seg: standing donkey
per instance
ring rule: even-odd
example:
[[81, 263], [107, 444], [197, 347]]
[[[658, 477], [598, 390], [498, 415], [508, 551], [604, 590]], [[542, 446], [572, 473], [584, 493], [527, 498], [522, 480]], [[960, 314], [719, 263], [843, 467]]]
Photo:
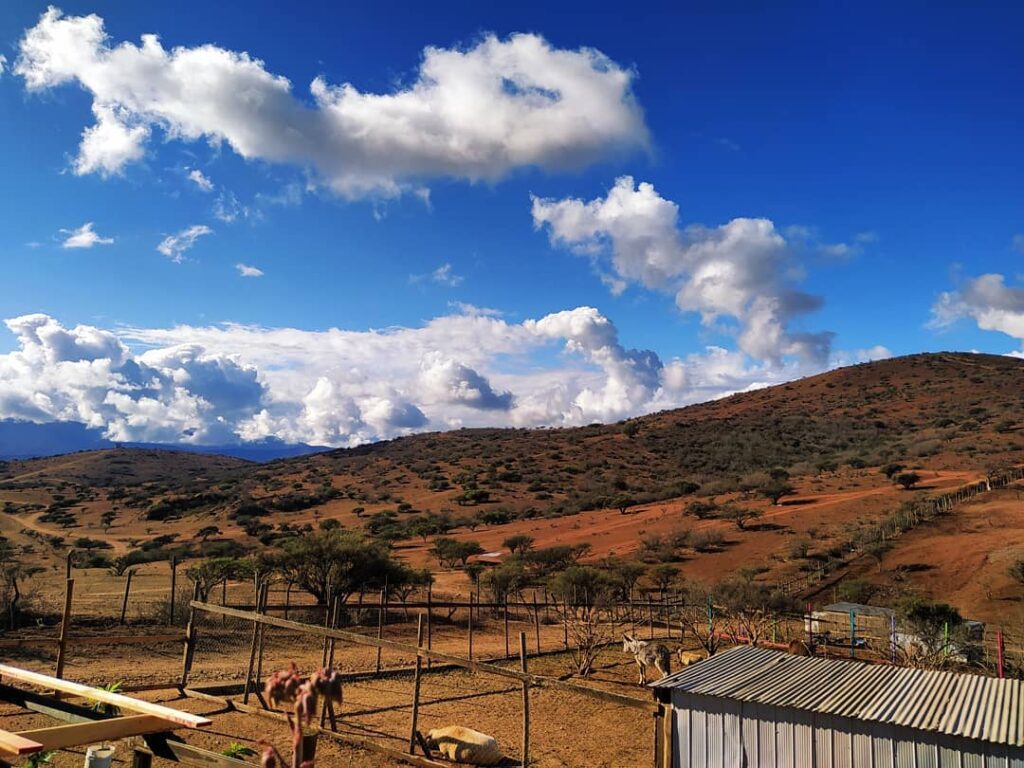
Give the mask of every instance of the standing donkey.
[[632, 653], [640, 671], [639, 686], [647, 685], [647, 667], [653, 665], [661, 672], [662, 676], [668, 676], [671, 672], [671, 658], [670, 653], [664, 645], [657, 643], [651, 643], [639, 640], [628, 634], [623, 634], [623, 652]]

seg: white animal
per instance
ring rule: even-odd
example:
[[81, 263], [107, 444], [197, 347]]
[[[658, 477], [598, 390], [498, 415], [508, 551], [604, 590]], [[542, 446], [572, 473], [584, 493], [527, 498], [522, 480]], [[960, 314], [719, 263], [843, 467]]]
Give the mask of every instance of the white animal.
[[503, 756], [494, 737], [482, 733], [466, 727], [454, 725], [430, 730], [427, 734], [426, 741], [428, 746], [439, 751], [441, 755], [457, 763], [481, 766], [496, 766], [503, 760]]
[[632, 653], [640, 671], [639, 685], [647, 685], [646, 667], [653, 665], [660, 671], [663, 677], [671, 674], [671, 656], [667, 648], [660, 644], [652, 644], [645, 641], [641, 641], [628, 634], [623, 634], [623, 652]]

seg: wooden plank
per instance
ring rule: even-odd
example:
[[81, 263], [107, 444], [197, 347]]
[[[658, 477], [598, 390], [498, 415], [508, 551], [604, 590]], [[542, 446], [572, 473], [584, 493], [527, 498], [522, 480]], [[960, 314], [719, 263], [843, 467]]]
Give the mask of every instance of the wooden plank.
[[19, 734], [6, 731], [0, 729], [0, 752], [18, 756], [36, 753], [43, 751], [44, 747], [41, 743], [34, 741]]
[[167, 707], [85, 685], [33, 672], [0, 663], [0, 676], [22, 683], [34, 685], [68, 694], [84, 697], [91, 700], [114, 705], [123, 710], [159, 717], [181, 726], [192, 728], [206, 727], [212, 722], [207, 718], [183, 712]]
[[136, 645], [170, 643], [181, 643], [183, 639], [183, 632], [149, 635], [132, 635], [104, 636], [100, 635], [86, 636], [73, 635], [68, 641], [71, 646], [123, 645]]
[[200, 602], [196, 607], [203, 611], [266, 624], [321, 637], [332, 637], [357, 644], [412, 654], [446, 663], [472, 671], [527, 682], [535, 686], [569, 691], [610, 703], [651, 712], [655, 709], [653, 700], [641, 699], [587, 687], [561, 680], [529, 674], [483, 662], [470, 660], [444, 652], [419, 649], [412, 645], [384, 639], [380, 640], [365, 635], [338, 629], [332, 629], [280, 619], [276, 617], [253, 613]]
[[74, 723], [94, 721], [100, 719], [105, 719], [112, 716], [78, 705], [38, 693], [0, 684], [0, 700], [28, 710], [40, 713], [61, 721]]
[[121, 739], [139, 735], [160, 732], [175, 728], [175, 724], [163, 719], [149, 715], [134, 715], [82, 723], [68, 724], [18, 732], [19, 736], [40, 743], [45, 751], [57, 750], [75, 746], [82, 746]]

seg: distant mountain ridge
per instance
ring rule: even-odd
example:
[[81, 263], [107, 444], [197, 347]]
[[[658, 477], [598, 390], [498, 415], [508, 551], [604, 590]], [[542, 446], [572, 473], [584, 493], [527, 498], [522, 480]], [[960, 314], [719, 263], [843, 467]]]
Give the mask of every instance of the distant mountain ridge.
[[12, 420], [0, 420], [0, 460], [39, 458], [82, 451], [103, 450], [118, 447], [183, 451], [191, 453], [229, 456], [259, 463], [285, 458], [291, 458], [329, 450], [325, 447], [305, 444], [289, 444], [272, 437], [258, 442], [221, 445], [204, 445], [131, 442], [113, 442], [103, 437], [100, 431], [76, 422], [54, 422], [41, 424]]

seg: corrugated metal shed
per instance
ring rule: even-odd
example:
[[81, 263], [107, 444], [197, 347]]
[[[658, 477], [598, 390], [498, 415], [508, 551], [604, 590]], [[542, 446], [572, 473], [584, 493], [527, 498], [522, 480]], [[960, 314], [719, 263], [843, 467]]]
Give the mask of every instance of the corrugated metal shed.
[[656, 688], [795, 709], [905, 727], [1010, 746], [1024, 746], [1024, 682], [959, 673], [921, 670], [830, 659], [800, 657], [777, 651], [743, 645], [686, 668], [651, 685]]

